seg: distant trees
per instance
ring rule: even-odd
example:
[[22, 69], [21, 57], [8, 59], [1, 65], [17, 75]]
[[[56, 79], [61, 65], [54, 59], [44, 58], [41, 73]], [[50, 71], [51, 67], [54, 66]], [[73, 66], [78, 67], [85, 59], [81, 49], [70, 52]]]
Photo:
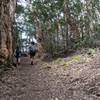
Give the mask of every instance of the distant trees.
[[[48, 52], [52, 54], [53, 55], [63, 54], [68, 51], [83, 47], [92, 47], [96, 46], [96, 41], [99, 39], [100, 35], [100, 11], [99, 13], [100, 7], [100, 0], [73, 0], [75, 1], [71, 0], [28, 0], [27, 2], [27, 6], [25, 7], [23, 7], [20, 5], [17, 6], [16, 15], [17, 30], [19, 33], [19, 37], [21, 37], [21, 33], [25, 33], [29, 39], [30, 38], [34, 36], [36, 38], [37, 38], [40, 51], [43, 52]], [[22, 20], [19, 20], [19, 18], [22, 18]], [[19, 38], [18, 41], [20, 40]]]
[[99, 35], [100, 17], [99, 9], [100, 7], [100, 0], [73, 0], [75, 1], [71, 0], [31, 0], [32, 6], [30, 14], [32, 20], [36, 30], [36, 34], [38, 39], [41, 40], [41, 43], [46, 52], [48, 52], [54, 54], [60, 54], [61, 51], [62, 53], [71, 49], [74, 49], [80, 47], [89, 47], [93, 46], [93, 42], [95, 46], [95, 40], [97, 35]]

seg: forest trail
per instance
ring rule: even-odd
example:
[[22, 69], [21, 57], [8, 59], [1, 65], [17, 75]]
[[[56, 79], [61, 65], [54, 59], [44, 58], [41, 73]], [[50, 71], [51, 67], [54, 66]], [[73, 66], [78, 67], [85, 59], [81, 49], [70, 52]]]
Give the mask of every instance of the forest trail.
[[[100, 54], [98, 51], [96, 54], [89, 62], [83, 63], [76, 62], [65, 69], [65, 64], [59, 64], [53, 63], [53, 64], [46, 62], [48, 63], [45, 63], [41, 61], [36, 61], [38, 62], [34, 65], [29, 65], [29, 58], [22, 58], [21, 61], [21, 65], [16, 68], [13, 68], [15, 69], [8, 72], [10, 73], [5, 74], [5, 75], [0, 81], [0, 100], [100, 100]], [[70, 58], [61, 58], [67, 60]]]

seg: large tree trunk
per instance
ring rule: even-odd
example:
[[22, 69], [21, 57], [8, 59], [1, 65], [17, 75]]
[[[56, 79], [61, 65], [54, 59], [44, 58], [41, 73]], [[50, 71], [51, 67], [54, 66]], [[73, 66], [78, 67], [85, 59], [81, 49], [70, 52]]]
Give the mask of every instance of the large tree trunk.
[[[69, 25], [71, 30], [74, 34], [73, 33], [73, 38], [78, 41], [80, 37], [80, 32], [76, 21], [75, 18], [72, 17], [70, 13], [70, 8], [68, 6], [69, 0], [64, 0], [64, 8], [65, 22], [69, 23], [68, 24], [68, 25], [66, 23], [66, 27], [69, 27], [67, 26]], [[69, 28], [67, 28], [66, 32], [68, 29]], [[68, 38], [68, 33], [67, 36]]]
[[41, 57], [42, 56], [44, 52], [43, 45], [42, 46], [43, 42], [42, 44], [43, 40], [43, 34], [41, 30], [41, 25], [40, 20], [37, 16], [35, 20], [36, 32], [36, 37], [38, 41], [38, 57]]
[[11, 59], [12, 53], [12, 25], [14, 18], [15, 9], [16, 5], [16, 0], [1, 0], [0, 3], [0, 11], [1, 9], [0, 14], [0, 62], [3, 62], [8, 59]]

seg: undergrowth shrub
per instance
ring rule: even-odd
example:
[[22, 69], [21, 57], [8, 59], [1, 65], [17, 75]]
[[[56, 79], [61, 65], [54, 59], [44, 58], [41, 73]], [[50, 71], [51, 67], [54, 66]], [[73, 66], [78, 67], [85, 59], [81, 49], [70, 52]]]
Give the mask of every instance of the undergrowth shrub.
[[8, 61], [4, 62], [4, 63], [0, 65], [0, 75], [2, 76], [3, 73], [11, 69], [12, 69], [12, 65], [11, 62]]

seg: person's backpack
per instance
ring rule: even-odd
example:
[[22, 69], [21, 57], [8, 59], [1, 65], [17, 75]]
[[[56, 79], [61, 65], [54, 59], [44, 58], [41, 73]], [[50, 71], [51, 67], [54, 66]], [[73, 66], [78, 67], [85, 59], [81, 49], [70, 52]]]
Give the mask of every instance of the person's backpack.
[[17, 56], [20, 57], [21, 55], [21, 51], [20, 50], [16, 50], [16, 58]]
[[36, 47], [32, 46], [29, 47], [30, 52], [36, 52]]

